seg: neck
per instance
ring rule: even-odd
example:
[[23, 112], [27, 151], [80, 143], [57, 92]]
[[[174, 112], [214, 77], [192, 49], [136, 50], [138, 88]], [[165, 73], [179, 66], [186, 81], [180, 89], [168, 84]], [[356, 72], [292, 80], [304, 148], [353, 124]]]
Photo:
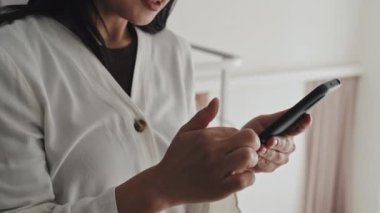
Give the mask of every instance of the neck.
[[97, 17], [96, 22], [99, 32], [105, 41], [105, 45], [109, 48], [120, 48], [128, 46], [132, 41], [132, 37], [127, 29], [128, 21], [125, 19], [107, 9], [100, 1], [95, 1], [95, 5], [99, 12], [100, 17]]

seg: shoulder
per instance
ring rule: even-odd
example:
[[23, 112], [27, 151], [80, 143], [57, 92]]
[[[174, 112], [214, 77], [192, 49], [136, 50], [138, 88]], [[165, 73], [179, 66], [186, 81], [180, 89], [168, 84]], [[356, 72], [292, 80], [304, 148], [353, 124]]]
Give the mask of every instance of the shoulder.
[[23, 19], [17, 20], [9, 24], [2, 25], [0, 28], [0, 63], [9, 67], [13, 67], [13, 70], [17, 70], [20, 71], [24, 70], [23, 67], [28, 67], [34, 70], [39, 70], [37, 64], [36, 59], [40, 58], [40, 50], [44, 39], [41, 35], [44, 27], [41, 26], [45, 25], [35, 17], [28, 17]]
[[18, 46], [16, 45], [21, 44], [25, 45], [27, 42], [37, 38], [39, 34], [40, 35], [49, 28], [46, 23], [50, 22], [46, 20], [49, 18], [36, 17], [34, 16], [30, 16], [23, 19], [17, 20], [11, 23], [2, 25], [0, 27], [0, 47], [6, 48], [10, 45]]
[[[79, 58], [83, 58], [89, 54], [82, 54], [87, 53], [87, 49], [79, 40], [71, 31], [55, 20], [51, 18], [40, 16], [30, 16], [23, 19], [17, 20], [10, 24], [7, 24], [0, 27], [0, 48], [9, 58], [5, 60], [11, 60], [18, 70], [28, 76], [33, 76], [37, 77], [49, 72], [49, 69], [46, 69], [46, 65], [58, 67], [65, 59], [70, 59], [80, 61]], [[4, 60], [4, 56], [0, 56], [0, 63]]]
[[53, 21], [47, 18], [30, 16], [23, 19], [17, 20], [9, 24], [3, 25], [0, 28], [0, 49], [3, 49], [10, 58], [17, 64], [21, 64], [29, 62], [31, 67], [37, 58], [41, 58], [41, 49], [45, 44], [47, 40], [46, 37], [55, 37], [53, 36], [49, 36], [52, 27], [48, 25], [52, 25]]
[[53, 19], [51, 18], [40, 16], [28, 16], [26, 18], [14, 21], [14, 22], [0, 26], [0, 48], [4, 49], [13, 59], [14, 57], [21, 58], [25, 57], [27, 58], [36, 56], [43, 53], [42, 48], [50, 44], [54, 44], [59, 45], [67, 42], [69, 36], [68, 31], [65, 27]]

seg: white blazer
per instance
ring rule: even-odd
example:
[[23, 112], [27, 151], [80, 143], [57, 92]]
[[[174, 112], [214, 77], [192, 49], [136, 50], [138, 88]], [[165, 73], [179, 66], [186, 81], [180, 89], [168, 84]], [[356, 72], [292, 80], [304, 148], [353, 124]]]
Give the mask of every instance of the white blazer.
[[[194, 114], [193, 71], [189, 45], [181, 38], [166, 30], [154, 35], [147, 34], [137, 29], [138, 46], [131, 98], [127, 95], [95, 56], [82, 43], [73, 33], [57, 22], [48, 18], [29, 17], [0, 28], [0, 212], [68, 212], [117, 213], [114, 188], [138, 173], [158, 163], [178, 129]], [[197, 204], [186, 206], [179, 206], [166, 211], [175, 213], [184, 212], [211, 212], [211, 207], [207, 204]]]

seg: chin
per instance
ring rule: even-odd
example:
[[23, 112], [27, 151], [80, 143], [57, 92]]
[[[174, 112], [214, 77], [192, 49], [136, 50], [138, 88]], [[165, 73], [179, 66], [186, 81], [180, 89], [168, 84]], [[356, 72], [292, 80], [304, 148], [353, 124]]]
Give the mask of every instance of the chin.
[[154, 19], [156, 14], [155, 15], [145, 16], [137, 17], [130, 19], [126, 19], [128, 20], [135, 25], [140, 26], [142, 26], [150, 24]]

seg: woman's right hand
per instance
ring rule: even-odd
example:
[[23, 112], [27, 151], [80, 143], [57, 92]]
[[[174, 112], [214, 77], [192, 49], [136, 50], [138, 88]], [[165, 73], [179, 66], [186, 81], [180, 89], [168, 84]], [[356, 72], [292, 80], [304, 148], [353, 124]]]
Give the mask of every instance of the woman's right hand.
[[161, 187], [163, 197], [172, 205], [187, 203], [212, 201], [221, 199], [233, 193], [253, 184], [255, 177], [253, 167], [258, 163], [258, 156], [256, 152], [260, 146], [259, 138], [253, 130], [249, 129], [238, 130], [233, 128], [221, 127], [207, 128], [208, 124], [214, 119], [218, 111], [219, 103], [217, 99], [213, 99], [206, 108], [200, 111], [186, 124], [179, 130], [163, 159], [155, 168], [157, 177]]
[[233, 193], [253, 184], [255, 178], [254, 169], [258, 161], [258, 156], [256, 152], [260, 146], [259, 138], [253, 130], [249, 129], [238, 130], [233, 128], [219, 127], [211, 128], [207, 128], [208, 124], [214, 119], [218, 111], [219, 103], [217, 99], [213, 99], [207, 107], [197, 113], [190, 121], [181, 128], [173, 140], [164, 157], [160, 163], [135, 176], [116, 188], [115, 193], [118, 211], [119, 213], [133, 212], [148, 213], [160, 211], [173, 206], [188, 203], [213, 201], [221, 199]]

